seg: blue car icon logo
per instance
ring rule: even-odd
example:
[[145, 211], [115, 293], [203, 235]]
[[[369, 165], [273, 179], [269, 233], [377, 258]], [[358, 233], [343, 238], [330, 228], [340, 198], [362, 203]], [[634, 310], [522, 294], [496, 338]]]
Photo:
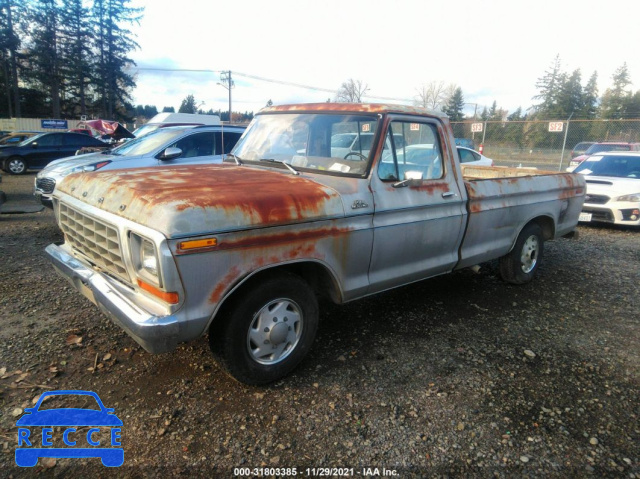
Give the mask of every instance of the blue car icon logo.
[[[120, 441], [122, 421], [115, 415], [113, 408], [106, 408], [97, 394], [91, 391], [73, 390], [48, 391], [41, 395], [34, 407], [25, 409], [25, 413], [16, 423], [18, 430], [18, 446], [15, 451], [15, 462], [20, 467], [34, 467], [40, 458], [86, 458], [99, 457], [105, 467], [120, 467], [124, 461], [124, 452]], [[78, 408], [54, 408], [46, 409], [41, 407], [44, 400], [53, 398], [60, 400], [71, 398], [89, 400], [94, 399], [100, 409]], [[66, 447], [56, 447], [53, 442], [57, 442]]]

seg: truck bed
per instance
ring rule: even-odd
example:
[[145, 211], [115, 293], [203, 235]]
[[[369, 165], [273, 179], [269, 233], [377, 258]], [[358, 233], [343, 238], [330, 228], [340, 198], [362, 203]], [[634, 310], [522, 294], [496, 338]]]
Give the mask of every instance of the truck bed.
[[534, 218], [542, 219], [542, 227], [547, 240], [565, 235], [575, 228], [582, 205], [585, 191], [584, 180], [579, 176], [569, 173], [523, 168], [462, 166], [464, 184], [468, 197], [468, 219], [467, 228], [461, 250], [461, 259], [457, 268], [471, 266], [507, 253], [513, 245], [522, 226]]
[[507, 178], [557, 174], [558, 172], [547, 170], [539, 170], [535, 168], [519, 168], [495, 166], [466, 166], [462, 163], [461, 167], [464, 180], [469, 180], [469, 181], [486, 179]]

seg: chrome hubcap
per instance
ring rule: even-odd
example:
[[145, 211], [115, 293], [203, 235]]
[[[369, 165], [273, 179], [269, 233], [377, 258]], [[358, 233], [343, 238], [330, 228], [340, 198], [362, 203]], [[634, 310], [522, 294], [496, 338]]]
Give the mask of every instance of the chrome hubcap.
[[539, 244], [537, 236], [531, 235], [525, 242], [522, 249], [520, 258], [522, 271], [525, 273], [529, 273], [535, 268], [537, 261], [537, 257], [539, 248]]
[[13, 160], [11, 161], [10, 161], [8, 166], [10, 171], [14, 173], [22, 173], [24, 170], [24, 164], [19, 160]]
[[303, 326], [303, 316], [300, 307], [293, 301], [289, 299], [276, 299], [264, 306], [254, 317], [247, 335], [247, 348], [251, 356], [256, 362], [266, 365], [273, 365], [285, 359], [296, 347], [301, 337]]

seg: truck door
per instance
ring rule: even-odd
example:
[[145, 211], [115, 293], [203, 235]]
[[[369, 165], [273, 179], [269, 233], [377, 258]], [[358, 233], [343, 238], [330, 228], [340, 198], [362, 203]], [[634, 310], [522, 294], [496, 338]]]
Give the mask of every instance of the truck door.
[[371, 293], [452, 270], [458, 259], [458, 249], [461, 243], [466, 219], [466, 194], [460, 191], [452, 165], [455, 161], [445, 140], [447, 136], [441, 124], [435, 120], [406, 117], [395, 117], [389, 122], [385, 133], [383, 149], [373, 168], [371, 182], [375, 205], [374, 220], [374, 241], [369, 276]]

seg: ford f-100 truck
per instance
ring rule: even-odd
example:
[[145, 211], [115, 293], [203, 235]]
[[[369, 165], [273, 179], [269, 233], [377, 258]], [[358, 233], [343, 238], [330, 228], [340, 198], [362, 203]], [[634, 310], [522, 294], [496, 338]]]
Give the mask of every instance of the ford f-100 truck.
[[[581, 175], [495, 167], [461, 168], [448, 118], [419, 108], [395, 105], [322, 103], [269, 107], [259, 112], [224, 164], [162, 167], [73, 174], [67, 177], [54, 191], [54, 208], [65, 243], [47, 246], [46, 252], [57, 270], [150, 353], [161, 353], [208, 333], [211, 347], [232, 377], [249, 384], [265, 384], [287, 375], [310, 350], [318, 325], [320, 295], [340, 304], [382, 291], [498, 258], [503, 279], [518, 284], [529, 282], [540, 265], [545, 241], [574, 233], [585, 195], [585, 182]], [[346, 152], [342, 140], [347, 134], [353, 137]]]

